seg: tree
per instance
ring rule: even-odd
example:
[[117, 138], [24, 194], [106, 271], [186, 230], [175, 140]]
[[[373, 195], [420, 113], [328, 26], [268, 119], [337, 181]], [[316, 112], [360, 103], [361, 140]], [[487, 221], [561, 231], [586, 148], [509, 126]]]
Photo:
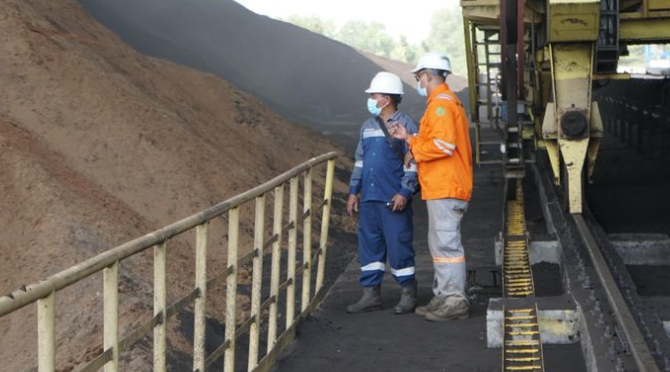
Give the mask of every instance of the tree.
[[415, 64], [418, 58], [417, 54], [417, 47], [409, 43], [406, 37], [403, 34], [400, 38], [400, 49], [403, 53], [403, 57], [401, 60], [411, 64]]
[[357, 20], [348, 21], [339, 28], [331, 21], [326, 21], [316, 16], [303, 16], [291, 15], [284, 20], [366, 52], [412, 64], [414, 64], [421, 55], [429, 51], [441, 52], [449, 56], [452, 63], [453, 72], [460, 75], [465, 75], [467, 71], [463, 32], [463, 20], [460, 7], [454, 5], [437, 11], [432, 15], [430, 23], [430, 33], [427, 39], [417, 44], [411, 44], [403, 35], [397, 41], [389, 35], [384, 24], [377, 22], [368, 22]]
[[316, 33], [320, 34], [329, 38], [334, 38], [337, 28], [333, 22], [328, 20], [324, 20], [317, 16], [308, 16], [290, 15], [290, 16], [282, 20], [286, 22], [290, 23]]
[[389, 58], [397, 43], [387, 34], [385, 25], [377, 22], [367, 22], [355, 20], [347, 22], [342, 26], [339, 32], [335, 35], [335, 39], [353, 47], [367, 52]]
[[426, 41], [422, 45], [424, 52], [430, 51], [441, 52], [447, 55], [451, 60], [453, 72], [460, 75], [465, 75], [467, 71], [463, 30], [463, 20], [460, 8], [456, 7], [452, 7], [439, 10], [434, 13], [431, 19], [431, 28], [429, 36]]

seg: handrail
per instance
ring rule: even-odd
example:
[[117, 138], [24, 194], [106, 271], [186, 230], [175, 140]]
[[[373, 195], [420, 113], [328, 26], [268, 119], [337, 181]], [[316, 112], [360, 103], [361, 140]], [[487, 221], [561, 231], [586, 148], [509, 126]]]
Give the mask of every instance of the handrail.
[[329, 152], [297, 166], [265, 183], [195, 214], [107, 251], [51, 276], [44, 280], [24, 287], [0, 298], [0, 317], [6, 315], [54, 292], [62, 289], [95, 273], [115, 263], [178, 235], [227, 212], [231, 209], [268, 192], [299, 174], [325, 161], [337, 158], [337, 153]]
[[[194, 334], [193, 370], [203, 372], [207, 366], [224, 355], [224, 371], [232, 372], [234, 368], [235, 340], [243, 334], [249, 332], [249, 371], [268, 370], [281, 350], [294, 338], [297, 323], [316, 307], [326, 292], [323, 286], [336, 153], [330, 152], [308, 160], [263, 184], [188, 217], [109, 250], [42, 280], [0, 297], [0, 318], [37, 301], [38, 329], [38, 372], [55, 372], [55, 299], [57, 292], [98, 272], [103, 272], [104, 324], [103, 352], [86, 366], [81, 371], [96, 371], [104, 365], [106, 372], [118, 372], [118, 355], [153, 330], [154, 338], [154, 371], [166, 372], [166, 323], [170, 317], [194, 302]], [[135, 329], [123, 340], [118, 340], [119, 262], [146, 250], [154, 247], [154, 316], [149, 322]], [[196, 228], [195, 277], [195, 289], [170, 306], [167, 305], [166, 254], [169, 239]], [[207, 287], [226, 279], [225, 341], [212, 353], [206, 356], [205, 341]], [[228, 263], [224, 271], [208, 279], [206, 258], [209, 221], [228, 213]], [[327, 168], [322, 202], [317, 205], [322, 211], [319, 249], [313, 253], [311, 248], [312, 192], [312, 168], [327, 162]], [[239, 327], [235, 322], [238, 266], [252, 261], [253, 269], [251, 312], [248, 319]], [[239, 243], [240, 205], [255, 199], [254, 244], [252, 252], [238, 259]], [[269, 298], [262, 299], [262, 267], [264, 250], [272, 246], [272, 269]], [[265, 195], [274, 191], [273, 235], [266, 239], [264, 234], [265, 218]], [[285, 331], [277, 337], [278, 301], [280, 291], [286, 291]], [[262, 316], [268, 318], [268, 341], [266, 355], [259, 361], [260, 325]], [[288, 256], [287, 279], [280, 283], [282, 236], [285, 232], [288, 237]], [[282, 226], [284, 188], [289, 183], [289, 222]], [[297, 274], [302, 276], [301, 311], [295, 314]], [[303, 260], [299, 266], [296, 261], [298, 241], [297, 232], [302, 223]], [[298, 214], [299, 194], [299, 175], [304, 175], [303, 210]], [[316, 268], [315, 291], [311, 297], [312, 268]]]

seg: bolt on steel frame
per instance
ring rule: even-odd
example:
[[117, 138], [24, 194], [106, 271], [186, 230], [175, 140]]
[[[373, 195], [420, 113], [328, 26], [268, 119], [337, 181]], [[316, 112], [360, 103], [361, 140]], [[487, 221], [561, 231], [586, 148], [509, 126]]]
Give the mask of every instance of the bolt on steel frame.
[[[119, 372], [119, 355], [145, 336], [153, 331], [153, 372], [167, 372], [167, 320], [193, 303], [194, 309], [193, 370], [203, 372], [223, 355], [225, 372], [235, 371], [235, 346], [237, 338], [249, 332], [248, 371], [268, 371], [279, 354], [294, 338], [297, 324], [312, 312], [325, 295], [324, 278], [336, 154], [331, 152], [312, 159], [261, 185], [198, 213], [134, 240], [116, 247], [41, 281], [25, 287], [0, 298], [0, 318], [33, 303], [37, 305], [38, 349], [38, 372], [54, 372], [56, 368], [56, 296], [59, 291], [94, 274], [103, 272], [104, 309], [103, 352], [81, 370], [85, 372], [96, 371], [104, 367], [105, 372]], [[153, 319], [131, 332], [124, 340], [119, 340], [119, 262], [153, 247], [154, 274]], [[195, 289], [169, 307], [167, 301], [167, 261], [168, 243], [171, 239], [194, 229], [196, 234], [195, 267]], [[225, 337], [223, 343], [207, 356], [205, 346], [207, 289], [225, 280], [226, 286]], [[207, 269], [208, 227], [211, 220], [228, 215], [228, 236], [227, 269], [210, 278]], [[319, 246], [316, 252], [311, 250], [312, 228], [313, 168], [326, 163], [327, 167], [322, 201], [318, 206], [322, 211]], [[250, 261], [252, 266], [251, 314], [240, 326], [236, 325], [238, 269]], [[251, 253], [239, 258], [240, 205], [255, 200], [254, 244]], [[265, 200], [267, 194], [274, 194], [273, 229], [271, 238], [264, 240]], [[271, 272], [269, 297], [263, 300], [262, 295], [264, 250], [271, 247]], [[288, 237], [287, 254], [288, 258], [287, 279], [280, 282], [282, 237], [286, 233]], [[261, 321], [267, 311], [267, 327], [268, 337], [266, 355], [259, 360]], [[285, 330], [278, 336], [279, 304], [278, 299], [282, 290], [286, 293]], [[296, 263], [298, 227], [301, 222], [303, 229], [303, 257], [301, 266]], [[289, 222], [282, 226], [284, 189], [289, 183]], [[295, 306], [296, 278], [302, 274], [301, 306], [297, 317]], [[298, 216], [299, 196], [299, 180], [303, 177], [303, 213]], [[312, 267], [317, 264], [312, 297]]]

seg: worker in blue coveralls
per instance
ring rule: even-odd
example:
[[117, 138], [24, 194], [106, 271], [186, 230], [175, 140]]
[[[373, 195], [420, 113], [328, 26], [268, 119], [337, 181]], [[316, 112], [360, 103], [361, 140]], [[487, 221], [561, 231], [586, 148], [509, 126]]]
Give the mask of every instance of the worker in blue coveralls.
[[410, 117], [398, 109], [404, 92], [401, 78], [389, 72], [380, 72], [372, 80], [369, 88], [365, 92], [369, 94], [368, 110], [372, 116], [363, 123], [355, 156], [355, 164], [350, 183], [350, 192], [347, 204], [347, 211], [350, 216], [359, 211], [358, 241], [361, 270], [360, 283], [363, 288], [363, 294], [359, 301], [347, 307], [347, 313], [360, 313], [382, 309], [381, 286], [388, 258], [392, 275], [402, 288], [400, 302], [393, 308], [396, 314], [412, 313], [416, 306], [416, 290], [413, 238], [413, 224], [411, 198], [417, 187], [416, 165], [412, 162], [406, 168], [404, 159], [409, 150], [404, 142], [393, 138], [388, 130], [397, 124], [403, 125], [409, 133], [418, 133], [417, 125]]

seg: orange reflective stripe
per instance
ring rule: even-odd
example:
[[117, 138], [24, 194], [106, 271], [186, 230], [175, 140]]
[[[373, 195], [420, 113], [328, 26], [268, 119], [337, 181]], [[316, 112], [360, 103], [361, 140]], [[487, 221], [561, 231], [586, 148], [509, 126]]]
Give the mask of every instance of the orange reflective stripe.
[[433, 257], [433, 262], [438, 263], [460, 263], [465, 261], [465, 256], [463, 255], [464, 256], [454, 257]]

